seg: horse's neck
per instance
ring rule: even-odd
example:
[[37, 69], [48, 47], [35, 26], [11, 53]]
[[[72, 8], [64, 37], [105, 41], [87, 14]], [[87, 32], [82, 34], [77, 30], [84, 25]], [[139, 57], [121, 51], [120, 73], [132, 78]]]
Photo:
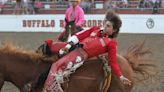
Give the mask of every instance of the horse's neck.
[[75, 33], [76, 31], [76, 25], [74, 23], [70, 23], [72, 24], [67, 25], [67, 29], [65, 30], [70, 31], [68, 32], [72, 34], [71, 35]]
[[[74, 28], [72, 28], [69, 26], [66, 27], [66, 32], [65, 36], [67, 36], [66, 38], [66, 42], [73, 34], [74, 36], [75, 32]], [[73, 29], [73, 30], [72, 31], [72, 29]]]
[[69, 31], [69, 34], [67, 40], [68, 42], [69, 37], [70, 39], [72, 35]]

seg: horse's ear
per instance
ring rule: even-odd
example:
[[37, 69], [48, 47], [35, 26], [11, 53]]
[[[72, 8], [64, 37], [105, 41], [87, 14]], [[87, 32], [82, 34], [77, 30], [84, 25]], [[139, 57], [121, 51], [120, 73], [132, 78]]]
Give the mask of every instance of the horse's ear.
[[65, 17], [65, 22], [68, 23], [68, 21]]
[[73, 23], [75, 23], [75, 20], [73, 20]]
[[36, 51], [38, 53], [42, 53], [44, 55], [51, 55], [51, 51], [48, 45], [46, 44], [48, 43], [45, 43], [40, 46], [39, 47]]
[[35, 52], [38, 53], [43, 54], [43, 52], [44, 44], [43, 44], [39, 46]]

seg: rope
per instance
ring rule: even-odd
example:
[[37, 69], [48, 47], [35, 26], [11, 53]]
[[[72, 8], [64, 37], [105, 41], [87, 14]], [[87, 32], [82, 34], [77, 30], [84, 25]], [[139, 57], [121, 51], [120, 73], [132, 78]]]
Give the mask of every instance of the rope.
[[107, 92], [110, 86], [111, 80], [111, 74], [109, 74], [105, 79], [102, 90], [101, 92]]
[[111, 68], [109, 68], [108, 61], [108, 59], [104, 56], [106, 55], [102, 55], [98, 57], [98, 58], [102, 60], [104, 64], [103, 68], [105, 77], [101, 91], [102, 92], [107, 92], [110, 86], [111, 80]]

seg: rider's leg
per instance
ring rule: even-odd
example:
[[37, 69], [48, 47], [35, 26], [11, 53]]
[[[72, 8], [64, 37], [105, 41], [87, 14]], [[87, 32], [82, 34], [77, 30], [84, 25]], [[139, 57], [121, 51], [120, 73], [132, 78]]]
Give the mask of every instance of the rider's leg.
[[76, 49], [63, 57], [56, 62], [52, 64], [49, 74], [45, 83], [45, 89], [47, 90], [51, 90], [50, 87], [50, 86], [54, 84], [55, 80], [53, 79], [57, 79], [56, 78], [55, 74], [56, 76], [58, 72], [58, 70], [65, 70], [62, 68], [66, 68], [67, 64], [70, 62], [72, 62], [74, 64], [78, 63], [76, 62], [77, 56], [80, 57], [81, 57], [81, 61], [85, 60], [87, 57], [87, 53], [81, 48], [77, 48], [79, 49]]

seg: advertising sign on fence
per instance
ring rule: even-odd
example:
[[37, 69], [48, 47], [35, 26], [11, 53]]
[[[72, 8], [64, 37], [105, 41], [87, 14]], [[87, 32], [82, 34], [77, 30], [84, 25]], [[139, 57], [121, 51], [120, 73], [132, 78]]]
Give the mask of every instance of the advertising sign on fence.
[[[60, 32], [64, 30], [63, 25], [64, 19], [64, 15], [60, 15], [58, 14], [56, 15], [0, 15], [0, 32]], [[163, 28], [164, 30], [164, 26], [161, 25], [164, 23], [164, 16], [160, 15], [120, 15], [121, 18], [123, 22], [121, 29], [121, 33], [164, 33]], [[90, 27], [94, 26], [98, 26], [103, 27], [103, 20], [105, 15], [100, 14], [97, 14], [93, 15], [85, 15], [85, 20], [84, 29], [90, 28]]]

